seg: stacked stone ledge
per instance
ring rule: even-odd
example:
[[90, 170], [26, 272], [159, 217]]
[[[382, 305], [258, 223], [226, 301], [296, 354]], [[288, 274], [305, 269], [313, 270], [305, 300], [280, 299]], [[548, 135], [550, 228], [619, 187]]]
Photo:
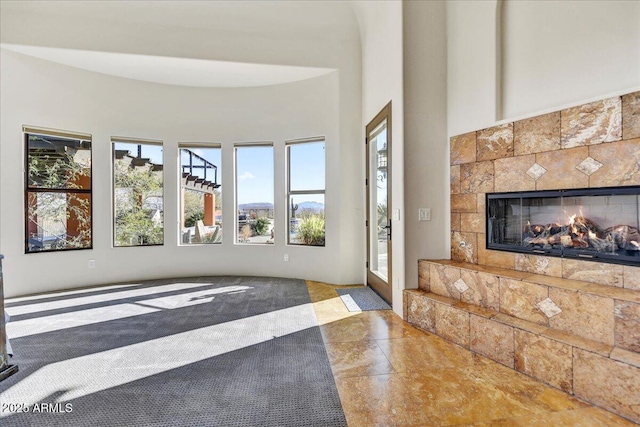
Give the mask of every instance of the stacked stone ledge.
[[640, 289], [613, 286], [447, 260], [419, 260], [419, 289], [404, 291], [405, 320], [423, 330], [436, 334], [461, 346], [563, 391], [636, 422], [640, 424]]

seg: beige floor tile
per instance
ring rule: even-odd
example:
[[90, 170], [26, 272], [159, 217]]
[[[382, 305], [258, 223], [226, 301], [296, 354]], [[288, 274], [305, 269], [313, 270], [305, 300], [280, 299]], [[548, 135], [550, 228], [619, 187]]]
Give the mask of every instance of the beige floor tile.
[[418, 427], [463, 425], [481, 427], [489, 426], [576, 427], [621, 427], [636, 425], [611, 413], [578, 400], [570, 395], [546, 385], [433, 334], [421, 331], [409, 325], [392, 311], [349, 312], [335, 292], [336, 287], [316, 282], [307, 282], [323, 336], [349, 427], [373, 427], [413, 426]]
[[375, 341], [353, 341], [351, 342], [344, 342], [326, 343], [329, 359], [331, 363], [333, 372], [335, 377], [348, 377], [377, 375], [393, 373], [394, 371], [393, 367]]

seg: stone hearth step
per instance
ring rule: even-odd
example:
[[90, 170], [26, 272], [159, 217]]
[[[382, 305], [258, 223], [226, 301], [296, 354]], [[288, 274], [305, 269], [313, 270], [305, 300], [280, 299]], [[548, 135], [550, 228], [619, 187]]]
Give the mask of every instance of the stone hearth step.
[[640, 291], [636, 290], [523, 272], [444, 260], [419, 260], [420, 288], [434, 294], [490, 310], [577, 337], [599, 342], [610, 347], [616, 346], [636, 353], [640, 352]]
[[560, 278], [444, 260], [420, 260], [420, 289], [404, 291], [405, 320], [423, 330], [434, 333], [459, 345], [552, 386], [607, 409], [638, 423], [640, 418], [640, 291]]

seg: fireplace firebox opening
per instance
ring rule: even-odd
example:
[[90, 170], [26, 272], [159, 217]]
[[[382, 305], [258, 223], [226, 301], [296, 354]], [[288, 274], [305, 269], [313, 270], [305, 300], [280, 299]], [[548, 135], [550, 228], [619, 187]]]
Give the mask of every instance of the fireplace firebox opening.
[[486, 195], [486, 228], [488, 249], [590, 260], [629, 265], [640, 265], [640, 186], [588, 189], [578, 189], [551, 191], [534, 191], [511, 193], [490, 193]]

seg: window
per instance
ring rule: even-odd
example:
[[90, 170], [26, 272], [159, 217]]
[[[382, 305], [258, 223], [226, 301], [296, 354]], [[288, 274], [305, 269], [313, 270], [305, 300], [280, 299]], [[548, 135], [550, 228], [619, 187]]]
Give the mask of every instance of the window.
[[274, 162], [273, 145], [269, 143], [253, 143], [235, 145], [236, 203], [237, 221], [236, 234], [238, 243], [255, 244], [272, 244], [274, 240]]
[[164, 236], [163, 205], [163, 151], [161, 142], [134, 139], [112, 138], [113, 151], [114, 207], [114, 247], [133, 246], [162, 245]]
[[288, 245], [325, 246], [325, 141], [321, 139], [290, 141], [286, 143], [287, 155], [287, 166], [288, 174], [287, 178], [288, 220], [289, 227], [288, 238]]
[[180, 212], [181, 224], [181, 244], [191, 244], [222, 243], [222, 216], [221, 193], [221, 172], [219, 168], [221, 164], [221, 150], [220, 145], [186, 144], [180, 144], [180, 162], [181, 208]]
[[25, 143], [25, 253], [29, 253], [92, 248], [92, 193], [91, 136], [84, 134], [75, 134], [24, 127]]

